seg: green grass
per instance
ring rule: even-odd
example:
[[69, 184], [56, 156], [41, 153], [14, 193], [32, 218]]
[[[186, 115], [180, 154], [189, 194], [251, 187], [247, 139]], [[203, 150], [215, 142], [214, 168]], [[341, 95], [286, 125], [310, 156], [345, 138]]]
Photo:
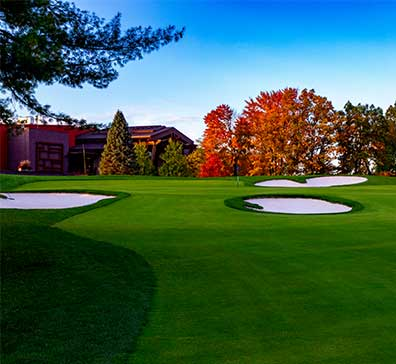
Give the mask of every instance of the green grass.
[[[87, 211], [93, 207], [84, 207], [59, 211], [39, 210], [34, 211], [0, 210], [1, 234], [1, 296], [2, 300], [1, 341], [2, 363], [124, 363], [133, 351], [142, 328], [146, 321], [151, 302], [155, 281], [152, 269], [142, 257], [130, 250], [68, 233], [52, 226], [56, 222]], [[95, 206], [107, 206], [111, 201], [106, 199]], [[118, 199], [125, 198], [128, 194], [120, 194]]]
[[[253, 187], [256, 178], [242, 178], [239, 188], [232, 179], [107, 178], [90, 178], [63, 178], [19, 186], [19, 190], [77, 190], [120, 191], [131, 195], [114, 203], [73, 216], [62, 215], [54, 221], [51, 214], [30, 216], [37, 213], [9, 211], [4, 212], [10, 231], [6, 241], [6, 252], [14, 247], [15, 261], [27, 262], [36, 250], [38, 259], [54, 249], [54, 241], [60, 241], [59, 253], [52, 268], [41, 267], [42, 280], [52, 281], [52, 269], [58, 270], [60, 277], [72, 274], [68, 266], [88, 269], [85, 260], [98, 253], [109, 264], [106, 272], [110, 275], [122, 260], [117, 254], [129, 254], [137, 259], [144, 258], [145, 278], [152, 267], [156, 284], [152, 307], [142, 334], [138, 339], [132, 335], [134, 346], [124, 342], [123, 350], [110, 343], [102, 352], [125, 353], [127, 363], [176, 363], [355, 364], [395, 364], [396, 353], [396, 178], [369, 177], [369, 182], [353, 186], [298, 190], [311, 196], [327, 196], [336, 200], [356, 201], [364, 207], [351, 213], [336, 215], [311, 215], [307, 216], [249, 213], [225, 206], [224, 200], [251, 195], [279, 193], [279, 189]], [[106, 363], [111, 361], [96, 353], [100, 345], [88, 350], [81, 342], [100, 342], [100, 331], [82, 334], [78, 316], [89, 304], [74, 305], [72, 301], [65, 301], [60, 321], [75, 323], [73, 329], [57, 323], [59, 318], [54, 312], [54, 320], [48, 320], [46, 312], [57, 311], [52, 289], [37, 288], [40, 295], [30, 298], [29, 294], [35, 272], [28, 264], [14, 268], [24, 277], [10, 282], [15, 264], [9, 264], [4, 274], [3, 285], [13, 286], [4, 294], [2, 306], [9, 320], [14, 322], [15, 330], [2, 329], [3, 342], [9, 343], [8, 351], [3, 351], [3, 361], [41, 355], [41, 360], [29, 359], [33, 362], [58, 363], [51, 350], [54, 332], [62, 331], [71, 342], [59, 339], [58, 346], [67, 353], [62, 362], [77, 362], [80, 350], [85, 356], [81, 363]], [[115, 274], [106, 287], [127, 295], [129, 283], [144, 290], [132, 274], [121, 283], [116, 279], [124, 274]], [[108, 302], [106, 314], [117, 315], [119, 297], [104, 294], [103, 301]], [[19, 230], [22, 220], [26, 222], [26, 233], [36, 243], [19, 246]], [[118, 329], [128, 333], [135, 325], [125, 317]], [[109, 331], [110, 342], [117, 342], [111, 334], [116, 332], [111, 321], [99, 325]], [[49, 230], [34, 228], [33, 220], [45, 221]], [[35, 316], [28, 330], [24, 331], [24, 320], [29, 316]], [[294, 194], [295, 190], [282, 188], [282, 194]], [[60, 259], [71, 254], [63, 269]], [[89, 249], [89, 253], [72, 253], [79, 249]], [[126, 309], [131, 298], [123, 296]], [[138, 308], [131, 299], [131, 311]], [[28, 293], [19, 295], [18, 291], [25, 288]], [[29, 246], [31, 254], [22, 254]], [[102, 289], [93, 294], [100, 298]], [[44, 310], [38, 309], [49, 300]], [[65, 280], [69, 284], [78, 279]], [[71, 349], [74, 341], [78, 349]]]

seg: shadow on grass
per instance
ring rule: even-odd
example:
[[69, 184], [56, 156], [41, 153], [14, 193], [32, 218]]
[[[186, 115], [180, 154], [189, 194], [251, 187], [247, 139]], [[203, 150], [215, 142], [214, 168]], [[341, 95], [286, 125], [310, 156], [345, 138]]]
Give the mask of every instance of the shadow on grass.
[[90, 209], [86, 208], [59, 210], [42, 210], [30, 211], [6, 210], [0, 211], [1, 233], [1, 312], [1, 355], [3, 364], [20, 363], [125, 363], [128, 357], [134, 350], [138, 338], [146, 322], [152, 299], [155, 283], [153, 271], [143, 257], [128, 249], [80, 237], [50, 226], [55, 222]]

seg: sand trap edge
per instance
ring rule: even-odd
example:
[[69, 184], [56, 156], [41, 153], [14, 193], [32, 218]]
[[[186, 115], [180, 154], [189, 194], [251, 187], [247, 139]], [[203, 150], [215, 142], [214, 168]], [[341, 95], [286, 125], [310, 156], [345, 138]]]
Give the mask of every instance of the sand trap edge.
[[[333, 196], [324, 195], [304, 194], [301, 193], [297, 194], [281, 194], [271, 193], [269, 194], [259, 194], [235, 197], [224, 200], [224, 205], [230, 208], [251, 213], [264, 215], [273, 214], [271, 215], [292, 216], [331, 216], [356, 213], [364, 209], [364, 206], [360, 203], [356, 201]], [[339, 203], [351, 207], [350, 211], [335, 213], [324, 213], [302, 214], [284, 213], [265, 211], [260, 208], [256, 209], [251, 207], [257, 207], [258, 205], [253, 206], [253, 205], [246, 202], [247, 199], [253, 199], [255, 198], [306, 198], [322, 200], [332, 203]]]
[[[338, 214], [350, 212], [353, 208], [345, 204], [330, 202], [326, 200], [315, 198], [299, 198], [294, 196], [292, 197], [264, 197], [245, 200], [248, 203], [254, 207], [246, 206], [249, 208], [253, 208], [259, 212], [267, 212], [298, 215], [315, 215]], [[262, 207], [260, 208], [255, 207], [255, 205]]]
[[[300, 182], [289, 178], [281, 178], [269, 179], [262, 181], [260, 181], [253, 184], [257, 187], [278, 188], [317, 188], [340, 187], [351, 186], [364, 183], [368, 181], [367, 177], [357, 176], [319, 176], [317, 177], [306, 177], [304, 182]], [[319, 182], [323, 181], [323, 183]]]
[[126, 192], [114, 191], [93, 190], [85, 189], [53, 190], [45, 189], [43, 190], [20, 190], [4, 191], [0, 192], [1, 194], [16, 193], [71, 193], [88, 194], [110, 196], [114, 198], [109, 198], [103, 199], [92, 204], [74, 207], [64, 208], [41, 208], [31, 209], [9, 208], [1, 208], [0, 211], [66, 211], [72, 211], [77, 214], [86, 212], [90, 210], [106, 206], [123, 199], [131, 196], [131, 194]]

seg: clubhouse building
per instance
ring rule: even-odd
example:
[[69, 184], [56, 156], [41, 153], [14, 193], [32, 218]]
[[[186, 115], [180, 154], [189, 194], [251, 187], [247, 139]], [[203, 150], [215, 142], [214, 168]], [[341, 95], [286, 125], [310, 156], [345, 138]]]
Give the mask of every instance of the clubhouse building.
[[[32, 173], [39, 174], [81, 174], [85, 172], [91, 174], [97, 174], [100, 158], [105, 145], [108, 129], [95, 131], [87, 129], [82, 129], [66, 125], [51, 125], [31, 122], [22, 124], [15, 130], [10, 130], [5, 124], [0, 124], [0, 172], [17, 172], [21, 161], [30, 160]], [[140, 142], [146, 143], [154, 165], [158, 167], [161, 163], [160, 157], [168, 143], [169, 139], [177, 140], [183, 144], [183, 152], [186, 156], [195, 149], [194, 142], [174, 127], [169, 127], [162, 125], [150, 125], [148, 126], [133, 126], [129, 127], [133, 143]]]

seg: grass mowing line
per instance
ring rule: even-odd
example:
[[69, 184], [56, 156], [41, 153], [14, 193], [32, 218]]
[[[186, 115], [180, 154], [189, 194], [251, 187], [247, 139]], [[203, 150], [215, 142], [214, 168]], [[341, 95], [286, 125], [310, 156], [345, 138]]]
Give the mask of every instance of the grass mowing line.
[[[338, 203], [346, 205], [353, 209], [350, 211], [338, 213], [337, 214], [355, 213], [364, 209], [364, 206], [360, 203], [356, 201], [334, 196], [320, 195], [300, 193], [297, 194], [293, 193], [269, 193], [267, 194], [259, 194], [235, 197], [224, 200], [225, 206], [239, 210], [244, 211], [263, 214], [274, 214], [278, 215], [280, 214], [284, 215], [288, 213], [282, 213], [267, 211], [256, 211], [253, 209], [263, 210], [262, 206], [244, 201], [248, 199], [261, 198], [309, 198], [321, 200], [333, 203]], [[320, 213], [320, 215], [334, 215], [331, 213]], [[304, 216], [309, 215], [319, 215], [314, 213], [312, 214], [303, 214]]]
[[[10, 209], [0, 211], [1, 231], [1, 298], [1, 350], [2, 364], [21, 363], [125, 363], [136, 346], [136, 342], [147, 319], [155, 284], [155, 278], [151, 267], [141, 256], [130, 250], [95, 240], [80, 237], [50, 226], [66, 218], [108, 205], [131, 194], [107, 191], [106, 194], [116, 195], [115, 199], [101, 201], [93, 205], [63, 210], [22, 210]], [[97, 193], [102, 191], [83, 189], [84, 192]]]

